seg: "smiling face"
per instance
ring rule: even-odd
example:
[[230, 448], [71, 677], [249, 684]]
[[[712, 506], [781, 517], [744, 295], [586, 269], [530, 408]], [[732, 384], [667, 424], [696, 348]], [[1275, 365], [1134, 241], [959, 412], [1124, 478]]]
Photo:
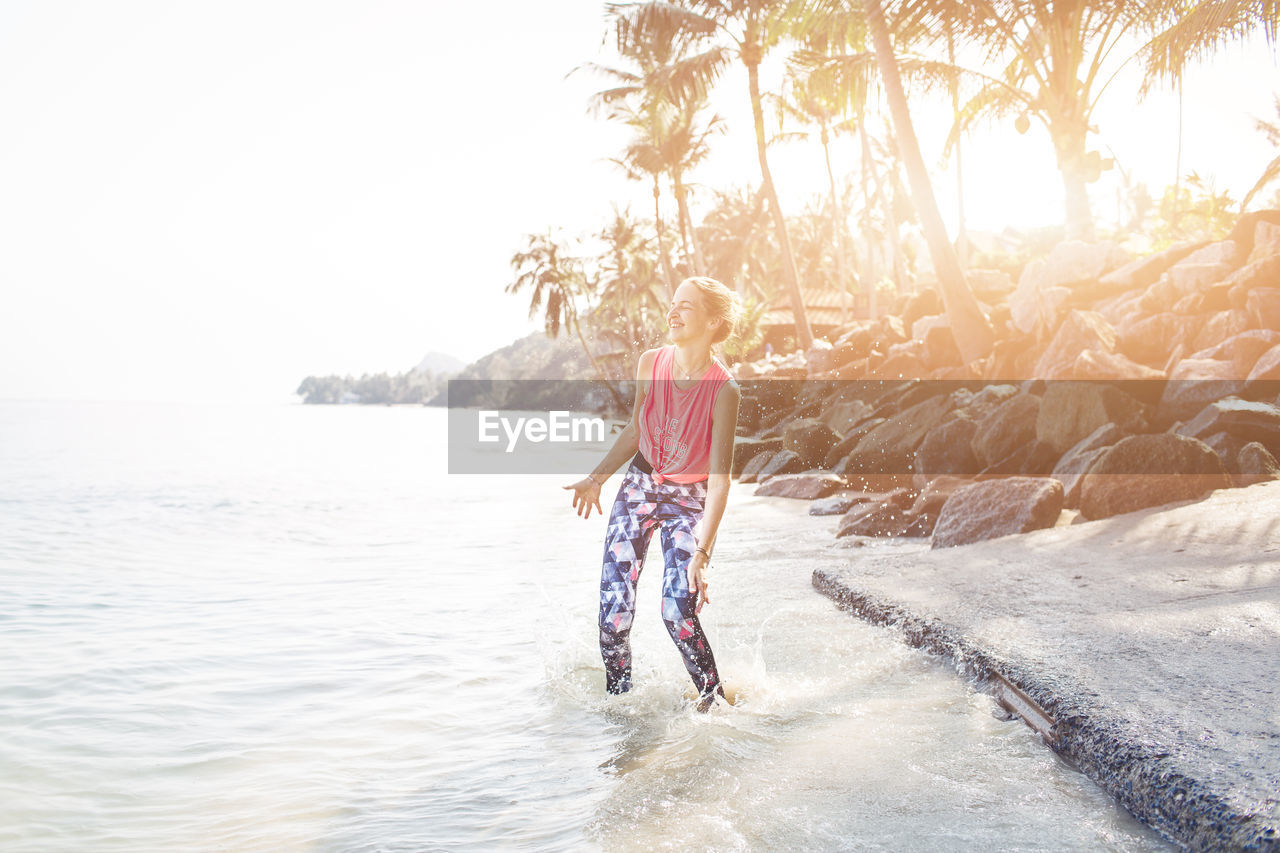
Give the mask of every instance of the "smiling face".
[[714, 318], [706, 308], [701, 292], [695, 284], [686, 281], [678, 287], [673, 297], [667, 317], [670, 340], [674, 343], [691, 342], [705, 336], [709, 340], [712, 333], [721, 322], [718, 318]]

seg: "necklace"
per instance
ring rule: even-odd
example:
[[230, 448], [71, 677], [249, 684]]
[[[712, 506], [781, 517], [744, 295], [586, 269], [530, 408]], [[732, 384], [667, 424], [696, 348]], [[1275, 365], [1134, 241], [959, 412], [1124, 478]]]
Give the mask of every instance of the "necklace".
[[682, 379], [687, 380], [693, 378], [694, 374], [704, 372], [710, 364], [711, 360], [709, 356], [696, 370], [688, 370], [681, 366], [677, 357], [673, 353], [673, 360], [678, 368], [683, 374]]

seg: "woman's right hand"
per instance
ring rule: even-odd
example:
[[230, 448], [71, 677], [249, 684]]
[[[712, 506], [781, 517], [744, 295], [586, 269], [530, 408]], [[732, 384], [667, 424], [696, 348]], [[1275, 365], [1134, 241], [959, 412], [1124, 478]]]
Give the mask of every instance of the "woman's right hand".
[[573, 507], [576, 513], [584, 519], [589, 518], [592, 505], [599, 514], [604, 515], [599, 502], [601, 485], [588, 477], [573, 484], [562, 487], [567, 490], [574, 490]]

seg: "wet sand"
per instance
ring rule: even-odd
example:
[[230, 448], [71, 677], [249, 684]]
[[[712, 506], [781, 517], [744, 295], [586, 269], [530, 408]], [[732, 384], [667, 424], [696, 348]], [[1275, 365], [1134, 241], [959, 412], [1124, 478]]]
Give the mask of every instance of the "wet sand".
[[845, 539], [829, 551], [830, 561], [813, 572], [813, 585], [864, 620], [897, 628], [906, 642], [941, 655], [1041, 731], [1047, 743], [1167, 839], [1190, 849], [1280, 850], [1280, 518], [1280, 481], [1213, 493], [1203, 500], [947, 549], [854, 547]]

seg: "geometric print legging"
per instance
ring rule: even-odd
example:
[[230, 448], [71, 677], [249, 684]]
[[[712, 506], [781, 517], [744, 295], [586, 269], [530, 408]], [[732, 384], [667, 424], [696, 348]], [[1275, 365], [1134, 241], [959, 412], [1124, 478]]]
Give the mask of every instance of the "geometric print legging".
[[609, 693], [624, 693], [631, 688], [631, 652], [629, 638], [635, 612], [636, 588], [653, 530], [658, 527], [665, 565], [662, 593], [662, 618], [699, 693], [698, 708], [705, 711], [717, 694], [724, 696], [711, 648], [695, 613], [696, 594], [690, 591], [687, 566], [697, 546], [693, 530], [703, 514], [706, 496], [706, 480], [687, 485], [671, 482], [655, 483], [651, 475], [632, 463], [626, 472], [611, 511], [606, 536], [600, 591], [600, 646], [606, 672], [606, 688]]

